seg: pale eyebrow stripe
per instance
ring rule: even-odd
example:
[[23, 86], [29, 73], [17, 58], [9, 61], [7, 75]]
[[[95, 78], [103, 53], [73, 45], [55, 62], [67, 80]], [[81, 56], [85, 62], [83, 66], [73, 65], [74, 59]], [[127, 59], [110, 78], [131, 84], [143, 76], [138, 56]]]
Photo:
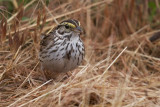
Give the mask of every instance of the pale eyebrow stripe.
[[80, 26], [80, 22], [76, 20], [72, 19], [65, 21], [62, 23], [60, 24], [64, 24], [63, 25], [67, 23], [70, 23], [70, 25], [76, 27], [76, 26]]
[[73, 24], [71, 23], [67, 23], [70, 25], [74, 27], [75, 28], [77, 27]]
[[68, 22], [64, 22], [62, 23], [63, 25], [68, 24], [75, 28], [76, 26], [72, 23]]

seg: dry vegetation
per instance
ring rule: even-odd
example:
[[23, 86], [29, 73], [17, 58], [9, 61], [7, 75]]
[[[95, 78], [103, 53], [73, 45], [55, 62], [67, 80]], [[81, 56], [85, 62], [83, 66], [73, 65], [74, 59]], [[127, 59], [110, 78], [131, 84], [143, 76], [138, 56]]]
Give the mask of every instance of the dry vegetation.
[[[23, 2], [19, 2], [20, 0], [5, 1], [1, 0], [0, 5], [0, 107], [23, 107], [72, 107], [76, 106], [85, 107], [133, 107], [159, 107], [160, 105], [160, 45], [151, 43], [148, 39], [150, 36], [159, 31], [160, 15], [159, 16], [160, 9], [158, 0], [45, 0], [23, 0]], [[62, 81], [48, 80], [46, 81], [40, 69], [38, 58], [38, 54], [39, 42], [41, 33], [47, 33], [59, 22], [69, 18], [73, 18], [78, 19], [85, 30], [85, 34], [82, 38], [85, 44], [86, 50], [85, 60], [81, 66], [75, 70], [70, 72], [69, 76]], [[8, 8], [11, 4], [12, 8]]]

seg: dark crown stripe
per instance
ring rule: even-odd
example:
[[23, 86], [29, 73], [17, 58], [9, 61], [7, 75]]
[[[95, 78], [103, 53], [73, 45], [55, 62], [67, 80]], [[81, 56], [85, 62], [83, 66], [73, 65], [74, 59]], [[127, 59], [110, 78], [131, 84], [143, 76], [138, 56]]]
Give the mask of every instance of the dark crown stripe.
[[75, 24], [77, 26], [79, 26], [79, 24], [77, 20], [71, 19]]

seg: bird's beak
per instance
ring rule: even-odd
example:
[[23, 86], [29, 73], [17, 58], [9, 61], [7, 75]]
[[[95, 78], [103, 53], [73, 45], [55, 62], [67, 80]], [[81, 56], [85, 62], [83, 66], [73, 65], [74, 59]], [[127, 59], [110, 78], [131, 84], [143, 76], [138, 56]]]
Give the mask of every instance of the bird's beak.
[[76, 26], [76, 31], [80, 33], [83, 33], [83, 29], [79, 26], [77, 28]]

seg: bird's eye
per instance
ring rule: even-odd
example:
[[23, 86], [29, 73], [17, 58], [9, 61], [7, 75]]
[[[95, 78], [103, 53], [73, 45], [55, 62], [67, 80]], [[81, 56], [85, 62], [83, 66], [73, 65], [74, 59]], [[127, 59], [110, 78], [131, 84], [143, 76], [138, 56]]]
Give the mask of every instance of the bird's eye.
[[66, 27], [64, 28], [69, 29], [69, 25], [68, 24], [64, 26]]

